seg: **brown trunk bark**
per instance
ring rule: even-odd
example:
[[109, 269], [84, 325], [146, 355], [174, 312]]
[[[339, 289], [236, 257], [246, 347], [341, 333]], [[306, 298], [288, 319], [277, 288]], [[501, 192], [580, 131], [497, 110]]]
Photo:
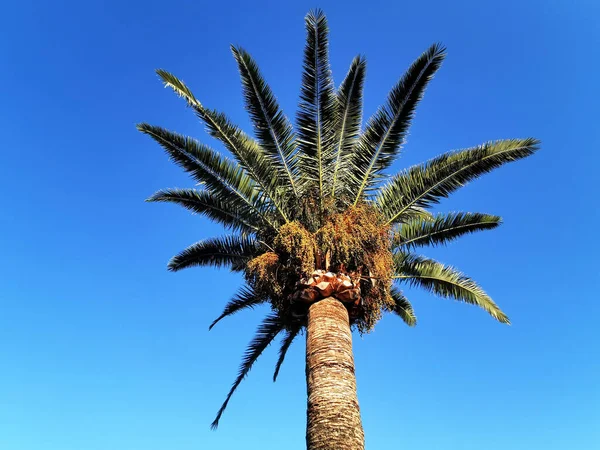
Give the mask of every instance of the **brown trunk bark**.
[[347, 308], [338, 300], [330, 297], [312, 304], [309, 309], [308, 316], [306, 351], [306, 371], [308, 398], [307, 415], [307, 430], [306, 437], [308, 450], [364, 450], [364, 437], [356, 391], [356, 385], [352, 346], [352, 339]]

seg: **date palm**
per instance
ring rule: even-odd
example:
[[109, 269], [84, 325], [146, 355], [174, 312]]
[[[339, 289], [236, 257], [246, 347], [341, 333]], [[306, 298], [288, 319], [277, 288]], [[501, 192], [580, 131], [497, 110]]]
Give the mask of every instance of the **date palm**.
[[273, 379], [277, 377], [288, 349], [298, 335], [306, 334], [307, 424], [308, 449], [364, 449], [364, 439], [355, 386], [351, 331], [369, 332], [384, 312], [396, 313], [410, 327], [417, 321], [411, 305], [400, 289], [401, 284], [421, 287], [438, 296], [477, 305], [501, 323], [510, 323], [508, 318], [478, 284], [454, 268], [415, 253], [422, 247], [444, 244], [465, 234], [497, 227], [501, 219], [494, 215], [464, 212], [432, 215], [428, 209], [472, 180], [504, 164], [534, 154], [539, 143], [532, 138], [495, 141], [464, 150], [453, 151], [390, 176], [385, 171], [399, 154], [418, 103], [445, 56], [444, 48], [436, 43], [419, 56], [395, 85], [379, 110], [362, 127], [362, 99], [366, 62], [357, 55], [337, 90], [333, 84], [328, 57], [328, 26], [322, 11], [311, 12], [305, 18], [307, 34], [299, 108], [295, 128], [283, 113], [252, 56], [240, 47], [231, 47], [241, 76], [245, 104], [254, 125], [255, 138], [249, 136], [219, 111], [205, 107], [182, 81], [166, 71], [158, 70], [159, 77], [182, 98], [206, 126], [209, 134], [224, 144], [232, 159], [193, 139], [143, 122], [137, 129], [153, 138], [202, 188], [161, 190], [147, 200], [175, 203], [223, 224], [230, 234], [197, 242], [173, 257], [168, 266], [171, 272], [194, 266], [227, 267], [244, 275], [245, 285], [210, 326], [233, 313], [262, 304], [270, 304], [270, 313], [265, 317], [244, 354], [238, 376], [211, 426], [216, 428], [230, 398], [262, 352], [279, 335], [283, 336]]

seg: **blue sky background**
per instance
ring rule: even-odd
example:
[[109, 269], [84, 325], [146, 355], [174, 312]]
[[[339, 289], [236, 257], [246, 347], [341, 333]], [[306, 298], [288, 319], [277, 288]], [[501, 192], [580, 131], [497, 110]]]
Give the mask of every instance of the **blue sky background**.
[[4, 1], [0, 19], [1, 209], [0, 229], [0, 450], [304, 449], [305, 416], [304, 342], [296, 341], [276, 385], [270, 382], [277, 349], [265, 353], [230, 404], [216, 433], [208, 428], [236, 373], [240, 356], [265, 310], [242, 313], [208, 332], [206, 328], [241, 282], [236, 275], [204, 268], [169, 274], [164, 267], [171, 256], [194, 241], [222, 232], [219, 227], [174, 206], [145, 204], [142, 200], [159, 188], [191, 186], [192, 182], [168, 160], [159, 147], [135, 130], [135, 122], [147, 121], [191, 134], [219, 148], [180, 100], [161, 87], [153, 69], [163, 67], [183, 78], [207, 106], [222, 109], [248, 130], [237, 72], [227, 45], [240, 43], [254, 55], [289, 117], [295, 117], [304, 37], [303, 15], [314, 5], [324, 8], [330, 20], [332, 68], [339, 84], [354, 54], [363, 53], [369, 59], [364, 111], [370, 116], [411, 61], [436, 40], [448, 45], [448, 57], [421, 104], [405, 150], [394, 169], [425, 160], [441, 152], [499, 138], [533, 136], [543, 140], [543, 150], [530, 159], [505, 167], [465, 188], [438, 209], [479, 211], [503, 215], [504, 226], [427, 253], [457, 266], [480, 282], [512, 318], [512, 327], [500, 325], [476, 308], [410, 291], [420, 324], [412, 330], [392, 316], [383, 319], [373, 334], [355, 340], [358, 385], [368, 449], [456, 450], [600, 449], [599, 284], [597, 226], [599, 215], [597, 192], [600, 134], [598, 129], [600, 6], [596, 1], [408, 2], [153, 2], [36, 2]]

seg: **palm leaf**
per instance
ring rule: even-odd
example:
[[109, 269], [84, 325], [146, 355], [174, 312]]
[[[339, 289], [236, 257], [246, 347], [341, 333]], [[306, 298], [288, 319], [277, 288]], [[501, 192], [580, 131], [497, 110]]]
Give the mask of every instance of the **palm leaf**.
[[286, 330], [286, 334], [282, 340], [281, 346], [279, 352], [279, 356], [276, 365], [273, 377], [273, 381], [276, 381], [281, 367], [283, 363], [288, 350], [291, 345], [296, 337], [300, 332], [302, 328], [302, 324], [299, 322], [295, 322], [290, 329]]
[[147, 199], [148, 202], [165, 202], [178, 204], [195, 213], [205, 215], [211, 219], [218, 222], [235, 231], [252, 232], [256, 232], [260, 230], [262, 219], [253, 214], [251, 210], [247, 208], [243, 210], [239, 210], [239, 205], [214, 195], [209, 192], [203, 190], [187, 189], [174, 189], [160, 190]]
[[286, 203], [281, 191], [281, 181], [271, 160], [257, 142], [248, 136], [228, 119], [223, 113], [204, 109], [202, 115], [207, 125], [209, 133], [215, 138], [220, 140], [255, 182], [263, 194], [268, 198], [284, 221], [289, 222], [288, 216], [289, 212], [286, 208]]
[[377, 175], [391, 164], [397, 155], [408, 131], [416, 107], [424, 93], [426, 86], [440, 66], [445, 56], [445, 50], [440, 44], [434, 44], [417, 59], [392, 89], [387, 100], [369, 121], [365, 130], [361, 137], [354, 156], [353, 165], [354, 178], [357, 182], [355, 189], [355, 205], [362, 199], [364, 194], [372, 185]]
[[418, 165], [396, 175], [380, 192], [376, 200], [379, 207], [388, 219], [389, 223], [397, 223], [403, 221], [407, 212], [414, 207], [428, 207], [438, 202], [470, 181], [507, 163], [521, 159], [531, 155], [538, 149], [539, 140], [529, 138], [527, 139], [515, 139], [492, 142], [470, 149], [443, 154], [424, 164]]
[[277, 226], [272, 220], [268, 211], [268, 203], [261, 199], [255, 183], [242, 168], [227, 158], [222, 157], [219, 153], [189, 137], [178, 134], [157, 126], [142, 123], [137, 126], [138, 130], [150, 136], [165, 149], [171, 160], [188, 172], [199, 183], [205, 185], [207, 189], [219, 199], [230, 202], [242, 211], [248, 210], [273, 228]]
[[338, 178], [342, 177], [341, 187], [345, 189], [348, 164], [353, 153], [360, 132], [362, 117], [363, 97], [363, 88], [366, 69], [366, 60], [362, 57], [357, 55], [352, 62], [350, 68], [337, 93], [336, 100], [336, 144], [332, 179], [331, 195], [335, 197], [338, 186]]
[[508, 318], [485, 292], [470, 278], [451, 267], [434, 260], [415, 255], [395, 254], [395, 267], [397, 274], [393, 277], [400, 281], [406, 282], [413, 286], [421, 287], [441, 297], [451, 298], [481, 307], [499, 322], [509, 324], [510, 322]]
[[460, 212], [456, 213], [440, 214], [435, 217], [433, 221], [427, 221], [420, 219], [412, 219], [405, 223], [401, 224], [400, 228], [394, 234], [394, 248], [401, 248], [410, 249], [421, 246], [431, 246], [445, 244], [466, 234], [495, 228], [500, 225], [502, 219], [498, 216], [478, 213], [469, 213]]
[[219, 421], [229, 402], [233, 394], [239, 385], [250, 371], [254, 363], [282, 329], [283, 325], [279, 317], [275, 314], [271, 314], [265, 318], [258, 328], [255, 336], [248, 346], [243, 356], [238, 375], [232, 386], [224, 402], [218, 412], [215, 419], [211, 425], [212, 430], [218, 427]]
[[256, 184], [258, 188], [274, 206], [278, 213], [284, 221], [288, 221], [285, 203], [280, 192], [280, 181], [278, 176], [272, 176], [278, 172], [273, 165], [271, 160], [258, 143], [247, 135], [229, 120], [225, 114], [214, 110], [206, 109], [193, 95], [185, 83], [173, 75], [163, 70], [158, 70], [157, 73], [167, 87], [171, 87], [176, 94], [184, 98], [189, 106], [193, 108], [199, 118], [206, 124], [208, 133], [223, 143]]
[[254, 125], [255, 132], [263, 149], [277, 162], [276, 167], [281, 168], [285, 178], [291, 188], [291, 192], [296, 195], [295, 179], [297, 175], [295, 145], [295, 138], [292, 126], [281, 110], [269, 86], [263, 78], [255, 61], [245, 50], [232, 46], [232, 52], [237, 62], [241, 77], [246, 107], [249, 112]]
[[321, 10], [315, 10], [306, 16], [305, 21], [307, 36], [305, 49], [299, 109], [297, 117], [298, 131], [298, 143], [301, 156], [300, 160], [303, 179], [311, 186], [315, 186], [317, 190], [321, 209], [323, 200], [325, 194], [326, 172], [330, 165], [335, 125], [335, 93], [329, 64], [328, 45], [328, 27], [326, 18]]
[[399, 316], [408, 326], [415, 326], [417, 322], [417, 319], [411, 304], [401, 291], [394, 287], [390, 288], [390, 295], [394, 301], [394, 305], [393, 312]]
[[243, 287], [226, 305], [221, 315], [214, 320], [209, 327], [209, 331], [221, 320], [224, 318], [234, 314], [241, 310], [250, 308], [250, 309], [269, 300], [248, 287]]
[[190, 246], [171, 259], [168, 265], [169, 271], [178, 271], [189, 267], [198, 266], [210, 266], [214, 267], [233, 266], [234, 268], [244, 264], [258, 252], [258, 244], [254, 237], [230, 235], [228, 236], [208, 239], [196, 243]]

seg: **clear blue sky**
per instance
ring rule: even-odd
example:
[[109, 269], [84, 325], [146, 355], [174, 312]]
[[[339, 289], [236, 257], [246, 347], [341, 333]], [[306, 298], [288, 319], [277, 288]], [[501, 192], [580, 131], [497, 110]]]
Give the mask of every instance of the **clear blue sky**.
[[598, 56], [600, 7], [596, 1], [408, 2], [229, 2], [173, 1], [33, 2], [25, 0], [3, 2], [0, 32], [1, 191], [0, 248], [0, 450], [304, 449], [305, 423], [304, 342], [296, 341], [276, 385], [270, 381], [277, 350], [272, 347], [259, 361], [230, 404], [216, 433], [208, 428], [235, 375], [240, 357], [264, 311], [241, 313], [208, 332], [207, 328], [241, 280], [225, 271], [194, 269], [173, 275], [164, 268], [170, 256], [196, 240], [221, 233], [219, 227], [173, 206], [145, 204], [142, 200], [159, 188], [192, 185], [151, 140], [135, 131], [135, 122], [147, 121], [194, 135], [216, 146], [180, 99], [161, 87], [153, 69], [163, 67], [183, 78], [206, 105], [224, 110], [248, 130], [236, 68], [227, 45], [240, 43], [254, 55], [288, 115], [294, 117], [299, 90], [305, 13], [315, 5], [324, 8], [330, 20], [332, 67], [338, 84], [355, 53], [364, 53], [369, 60], [365, 97], [366, 115], [371, 114], [406, 67], [430, 44], [439, 40], [448, 46], [448, 57], [420, 105], [407, 147], [394, 169], [421, 161], [442, 152], [499, 138], [532, 136], [542, 139], [543, 150], [528, 160], [503, 168], [471, 185], [440, 205], [440, 210], [470, 210], [502, 215], [506, 223], [497, 230], [469, 237], [428, 254], [455, 265], [479, 281], [512, 318], [511, 328], [497, 323], [476, 308], [432, 297], [420, 291], [410, 292], [420, 323], [412, 330], [395, 317], [385, 317], [373, 334], [355, 340], [358, 386], [368, 448], [426, 450], [590, 450], [600, 448], [599, 275], [596, 230], [599, 219], [597, 172], [600, 159]]

